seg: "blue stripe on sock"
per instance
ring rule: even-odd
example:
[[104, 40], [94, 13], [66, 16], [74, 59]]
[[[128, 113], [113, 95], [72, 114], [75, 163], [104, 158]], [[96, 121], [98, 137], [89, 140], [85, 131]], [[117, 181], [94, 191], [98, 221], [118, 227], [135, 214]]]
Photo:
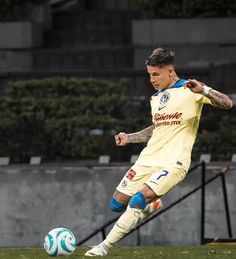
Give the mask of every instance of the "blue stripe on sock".
[[146, 199], [143, 193], [139, 192], [138, 192], [130, 199], [129, 206], [131, 208], [135, 208], [143, 210], [146, 206], [147, 205], [146, 200]]
[[112, 198], [109, 204], [110, 209], [115, 212], [124, 212], [122, 211], [126, 210], [127, 206], [121, 203], [114, 198]]

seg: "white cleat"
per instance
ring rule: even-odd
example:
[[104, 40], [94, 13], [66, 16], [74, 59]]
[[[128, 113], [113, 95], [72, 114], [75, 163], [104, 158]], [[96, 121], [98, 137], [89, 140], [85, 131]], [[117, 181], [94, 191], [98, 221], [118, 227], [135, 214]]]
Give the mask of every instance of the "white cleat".
[[85, 253], [85, 256], [91, 256], [89, 257], [96, 256], [105, 256], [107, 255], [107, 251], [103, 249], [99, 244], [98, 246], [96, 246], [89, 250]]

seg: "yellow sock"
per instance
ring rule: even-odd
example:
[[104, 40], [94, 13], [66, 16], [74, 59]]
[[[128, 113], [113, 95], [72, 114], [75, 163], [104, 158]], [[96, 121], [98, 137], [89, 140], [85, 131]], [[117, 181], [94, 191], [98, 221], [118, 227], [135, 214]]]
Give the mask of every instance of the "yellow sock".
[[108, 247], [110, 248], [116, 243], [123, 238], [126, 234], [130, 232], [131, 229], [135, 228], [136, 225], [139, 219], [140, 213], [141, 213], [141, 209], [139, 209], [127, 207], [127, 209], [120, 217], [116, 223], [113, 227], [108, 235], [104, 241], [104, 244]]

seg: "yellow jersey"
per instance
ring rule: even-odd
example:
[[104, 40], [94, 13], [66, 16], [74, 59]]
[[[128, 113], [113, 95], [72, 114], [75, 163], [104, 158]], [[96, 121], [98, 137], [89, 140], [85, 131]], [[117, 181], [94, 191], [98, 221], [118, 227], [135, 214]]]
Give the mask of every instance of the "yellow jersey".
[[193, 93], [187, 88], [183, 87], [185, 80], [181, 79], [168, 89], [160, 90], [152, 96], [150, 101], [151, 105], [152, 120], [154, 125], [154, 128], [152, 136], [148, 142], [147, 145], [140, 154], [136, 164], [144, 166], [176, 167], [180, 167], [188, 171], [190, 165], [192, 148], [196, 138], [198, 128], [202, 110], [203, 104], [211, 104], [211, 101], [206, 97], [201, 94]]

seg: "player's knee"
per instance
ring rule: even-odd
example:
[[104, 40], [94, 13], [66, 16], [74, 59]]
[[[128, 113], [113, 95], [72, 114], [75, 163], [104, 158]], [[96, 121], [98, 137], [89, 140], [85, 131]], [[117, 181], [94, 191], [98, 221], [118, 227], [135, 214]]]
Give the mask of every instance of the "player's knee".
[[126, 210], [127, 206], [123, 204], [114, 198], [112, 198], [109, 204], [110, 209], [115, 212], [122, 212]]
[[146, 200], [146, 199], [143, 193], [139, 192], [138, 192], [130, 199], [129, 203], [129, 207], [131, 208], [135, 208], [143, 210], [146, 206], [147, 205]]

